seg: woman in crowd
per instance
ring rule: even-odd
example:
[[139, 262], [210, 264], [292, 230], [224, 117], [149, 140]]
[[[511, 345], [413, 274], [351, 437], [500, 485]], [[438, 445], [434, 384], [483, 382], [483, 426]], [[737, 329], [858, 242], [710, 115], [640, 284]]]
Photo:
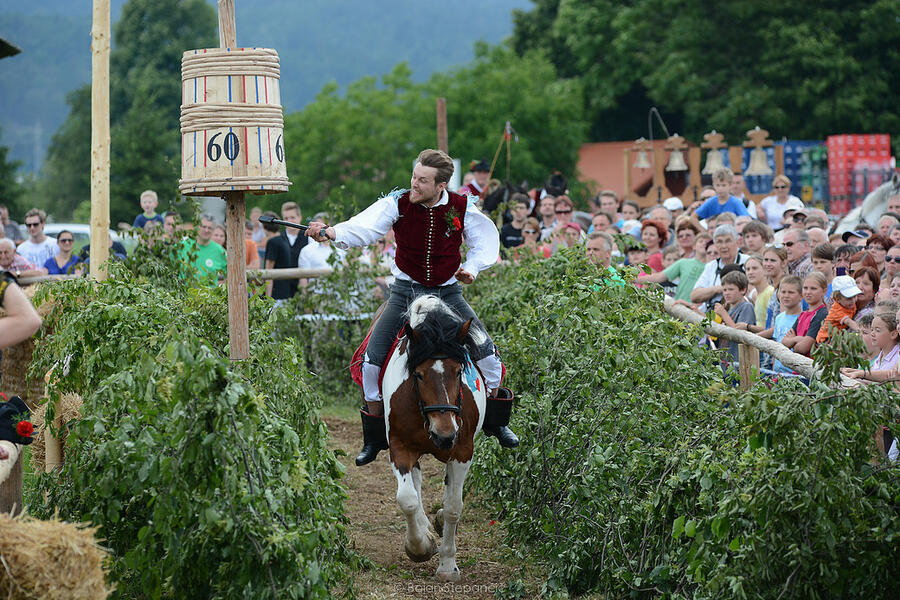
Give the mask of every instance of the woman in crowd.
[[894, 244], [888, 239], [879, 234], [874, 234], [867, 239], [865, 247], [866, 251], [870, 253], [876, 264], [876, 268], [882, 278], [885, 274], [885, 265], [886, 253]]
[[263, 242], [266, 238], [265, 232], [258, 218], [262, 215], [262, 209], [259, 207], [253, 207], [250, 213], [251, 231], [251, 239], [259, 246], [264, 246]]
[[[783, 278], [786, 274], [787, 262], [787, 258], [786, 249], [771, 247], [766, 249], [763, 255], [763, 266], [769, 283], [773, 288], [774, 291], [770, 298], [766, 308], [765, 330], [773, 326], [775, 317], [781, 312], [777, 291]], [[763, 324], [762, 320], [757, 323]]]
[[81, 268], [76, 266], [80, 263], [79, 257], [73, 254], [73, 248], [74, 238], [73, 233], [67, 230], [61, 230], [57, 237], [57, 241], [59, 248], [59, 252], [53, 257], [47, 259], [43, 266], [50, 275], [80, 274]]
[[224, 248], [226, 247], [226, 231], [223, 225], [216, 225], [213, 230], [211, 237], [212, 240]]
[[872, 254], [865, 250], [861, 250], [850, 256], [850, 266], [847, 272], [848, 275], [853, 276], [857, 270], [864, 266], [871, 267], [877, 271], [877, 264]]
[[528, 217], [522, 230], [523, 244], [511, 250], [510, 255], [513, 260], [519, 260], [527, 256], [539, 256], [543, 258], [549, 258], [551, 255], [551, 250], [549, 246], [540, 243], [541, 229], [539, 221], [534, 217]]
[[768, 305], [774, 292], [774, 287], [769, 282], [764, 266], [763, 257], [757, 254], [749, 256], [744, 265], [744, 270], [749, 282], [747, 298], [754, 306], [754, 310], [757, 324], [764, 325], [766, 321], [767, 311]]
[[776, 231], [785, 227], [782, 222], [784, 213], [788, 208], [801, 209], [804, 207], [802, 201], [795, 196], [789, 194], [791, 184], [791, 180], [783, 174], [775, 177], [773, 181], [773, 194], [764, 198], [757, 206], [757, 213], [758, 219], [768, 224], [772, 229]]
[[676, 220], [675, 229], [676, 240], [679, 248], [681, 258], [689, 258], [693, 256], [695, 251], [695, 241], [697, 236], [701, 231], [693, 221], [687, 216], [683, 215]]
[[852, 274], [857, 286], [862, 292], [857, 299], [857, 312], [854, 319], [864, 315], [873, 313], [875, 309], [875, 297], [879, 291], [880, 283], [880, 276], [878, 272], [874, 267], [868, 266], [863, 266], [854, 269]]
[[900, 272], [900, 247], [896, 244], [886, 251], [884, 269], [886, 279], [892, 278], [896, 273]]
[[660, 272], [663, 268], [662, 261], [662, 254], [661, 250], [668, 240], [668, 231], [663, 223], [655, 220], [647, 220], [642, 224], [641, 231], [641, 240], [647, 248], [647, 265], [650, 266], [654, 273]]

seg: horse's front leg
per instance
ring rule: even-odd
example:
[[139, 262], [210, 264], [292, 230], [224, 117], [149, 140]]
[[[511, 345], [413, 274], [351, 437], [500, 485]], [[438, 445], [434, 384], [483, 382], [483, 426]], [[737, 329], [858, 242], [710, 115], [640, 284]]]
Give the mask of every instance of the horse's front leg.
[[463, 486], [471, 461], [461, 462], [452, 459], [446, 463], [446, 482], [443, 503], [443, 537], [440, 549], [440, 561], [435, 575], [439, 580], [457, 582], [460, 578], [460, 572], [456, 563], [456, 536], [458, 524], [463, 506]]
[[429, 529], [429, 525], [422, 506], [420, 493], [421, 475], [416, 457], [412, 461], [402, 460], [397, 463], [392, 462], [392, 469], [398, 482], [397, 500], [401, 510], [405, 515], [407, 523], [407, 537], [405, 545], [405, 550], [409, 558], [415, 562], [423, 562], [429, 560], [437, 551], [437, 543], [434, 535]]

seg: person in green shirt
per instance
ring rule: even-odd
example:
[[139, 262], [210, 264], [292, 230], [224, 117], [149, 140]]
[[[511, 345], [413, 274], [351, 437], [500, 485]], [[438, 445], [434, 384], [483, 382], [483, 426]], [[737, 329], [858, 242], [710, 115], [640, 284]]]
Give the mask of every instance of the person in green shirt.
[[[194, 274], [200, 282], [209, 287], [217, 286], [218, 273], [226, 270], [227, 265], [225, 249], [211, 239], [216, 223], [212, 215], [204, 214], [201, 218], [201, 223], [199, 228], [196, 242], [189, 238], [184, 239], [179, 253], [180, 259], [186, 264], [192, 263]], [[195, 255], [193, 262], [189, 261], [192, 250]]]
[[694, 253], [693, 257], [682, 258], [660, 272], [650, 274], [640, 278], [640, 283], [649, 282], [662, 283], [667, 281], [672, 282], [678, 282], [674, 299], [690, 303], [690, 295], [693, 288], [703, 271], [708, 261], [706, 247], [713, 241], [710, 233], [702, 233], [696, 236], [694, 244]]

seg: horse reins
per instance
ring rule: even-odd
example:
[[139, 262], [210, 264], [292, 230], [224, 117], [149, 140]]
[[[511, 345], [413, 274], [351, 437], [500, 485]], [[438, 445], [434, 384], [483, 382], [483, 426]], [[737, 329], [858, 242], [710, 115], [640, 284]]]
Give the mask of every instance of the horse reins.
[[[462, 399], [463, 401], [462, 371], [459, 372], [459, 393], [455, 404], [439, 404], [426, 406], [423, 401], [418, 384], [420, 377], [418, 373], [413, 378], [414, 387], [421, 415], [422, 415], [426, 429], [428, 422], [427, 413], [439, 411], [450, 411], [459, 416], [461, 413]], [[435, 360], [439, 360], [451, 358], [446, 355], [436, 355], [428, 358]]]

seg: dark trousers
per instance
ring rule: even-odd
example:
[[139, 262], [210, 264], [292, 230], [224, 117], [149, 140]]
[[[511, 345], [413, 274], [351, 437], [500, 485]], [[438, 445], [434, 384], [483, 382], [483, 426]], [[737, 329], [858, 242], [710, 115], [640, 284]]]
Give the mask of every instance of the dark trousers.
[[[391, 345], [403, 326], [408, 320], [409, 306], [416, 297], [423, 295], [435, 295], [445, 302], [465, 320], [473, 318], [476, 325], [484, 330], [483, 326], [462, 295], [460, 283], [436, 287], [429, 287], [410, 281], [396, 280], [390, 287], [390, 294], [383, 312], [372, 331], [366, 350], [365, 359], [367, 363], [382, 367]], [[494, 353], [494, 345], [489, 335], [487, 341], [478, 348], [477, 354], [471, 357], [474, 363]]]

